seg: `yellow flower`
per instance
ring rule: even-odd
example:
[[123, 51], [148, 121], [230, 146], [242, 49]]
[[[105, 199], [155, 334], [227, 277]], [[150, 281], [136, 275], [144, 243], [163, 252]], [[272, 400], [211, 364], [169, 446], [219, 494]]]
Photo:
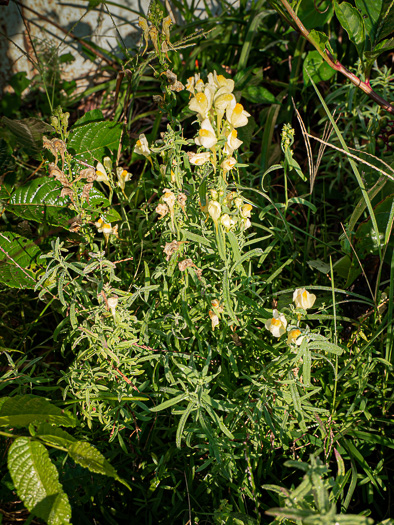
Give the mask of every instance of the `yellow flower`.
[[226, 159], [221, 163], [221, 164], [224, 174], [233, 169], [237, 162], [235, 158], [234, 157], [230, 157]]
[[220, 325], [219, 324], [219, 318], [217, 314], [215, 314], [211, 309], [209, 312], [209, 316], [211, 320], [212, 326], [212, 330], [214, 331], [216, 326]]
[[251, 217], [251, 213], [252, 207], [250, 204], [244, 204], [241, 209], [240, 212], [241, 216], [244, 218], [249, 218]]
[[240, 226], [241, 230], [245, 230], [249, 228], [252, 224], [249, 218], [242, 218], [241, 221]]
[[195, 139], [195, 143], [200, 146], [210, 149], [217, 143], [217, 139], [213, 128], [208, 118], [202, 121], [201, 126], [198, 137]]
[[265, 322], [265, 328], [269, 330], [273, 336], [278, 338], [282, 336], [286, 331], [287, 321], [284, 315], [278, 312], [275, 308], [273, 311], [273, 318]]
[[243, 142], [237, 138], [237, 130], [233, 129], [229, 134], [227, 137], [227, 141], [225, 145], [223, 150], [226, 156], [232, 156], [234, 151], [234, 150], [238, 149]]
[[215, 201], [210, 201], [208, 205], [208, 212], [215, 224], [217, 224], [217, 222], [221, 214], [221, 206], [219, 202]]
[[237, 103], [233, 108], [228, 108], [226, 112], [226, 116], [229, 123], [235, 128], [245, 126], [248, 122], [248, 117], [251, 115], [247, 112], [246, 112], [241, 104]]
[[305, 288], [300, 288], [302, 289], [296, 289], [293, 294], [293, 300], [297, 308], [307, 309], [312, 307], [315, 302], [316, 298], [317, 297], [313, 294], [309, 293]]
[[165, 36], [165, 40], [170, 47], [173, 47], [170, 42], [170, 27], [173, 23], [171, 16], [168, 16], [164, 18], [162, 22], [162, 32]]
[[124, 193], [125, 185], [127, 181], [131, 180], [131, 174], [122, 168], [121, 167], [117, 167], [116, 172], [118, 180], [118, 185]]
[[155, 26], [151, 26], [149, 29], [149, 35], [151, 39], [155, 49], [156, 53], [159, 55], [160, 53], [158, 45], [158, 31], [156, 27]]
[[232, 222], [233, 222], [228, 214], [223, 214], [220, 218], [220, 220], [221, 224], [225, 227], [228, 232], [232, 226]]
[[147, 157], [151, 156], [150, 155], [150, 151], [148, 142], [145, 135], [144, 134], [140, 134], [138, 139], [134, 148], [134, 152], [138, 154]]
[[204, 164], [208, 161], [210, 160], [211, 154], [210, 152], [204, 152], [200, 153], [189, 153], [189, 162], [194, 165], [200, 166]]
[[107, 172], [102, 163], [98, 162], [96, 166], [96, 180], [100, 182], [104, 182], [106, 185], [110, 186], [110, 184]]
[[192, 76], [188, 78], [187, 81], [185, 88], [188, 91], [192, 94], [194, 95], [195, 91], [194, 88], [195, 82], [195, 78]]
[[305, 336], [301, 336], [301, 330], [297, 329], [293, 329], [288, 332], [287, 344], [295, 344], [298, 346], [300, 346]]
[[112, 227], [110, 223], [105, 223], [101, 217], [95, 224], [99, 233], [103, 233], [107, 245], [109, 240], [110, 235], [114, 235], [114, 236], [118, 237], [118, 225]]
[[208, 115], [209, 110], [211, 109], [212, 103], [212, 98], [211, 94], [209, 90], [205, 90], [204, 93], [200, 92], [195, 95], [189, 102], [189, 109], [197, 113], [202, 120], [206, 119]]

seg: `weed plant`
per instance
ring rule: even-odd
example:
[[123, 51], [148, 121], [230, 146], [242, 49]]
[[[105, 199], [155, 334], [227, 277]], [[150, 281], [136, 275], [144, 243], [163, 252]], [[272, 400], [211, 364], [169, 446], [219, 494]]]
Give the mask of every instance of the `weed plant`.
[[[50, 524], [120, 523], [286, 523], [363, 525], [392, 522], [392, 397], [394, 264], [393, 237], [393, 126], [389, 108], [392, 73], [385, 55], [394, 45], [386, 27], [394, 15], [393, 6], [379, 0], [379, 17], [368, 13], [369, 0], [341, 3], [302, 1], [221, 2], [218, 15], [205, 6], [205, 18], [196, 15], [196, 6], [173, 1], [179, 24], [160, 2], [152, 1], [148, 12], [139, 18], [141, 41], [138, 49], [123, 49], [124, 57], [105, 55], [114, 79], [93, 89], [103, 93], [101, 106], [81, 115], [80, 100], [62, 84], [58, 58], [51, 47], [34, 47], [45, 95], [34, 108], [21, 98], [20, 76], [10, 80], [16, 95], [3, 98], [4, 116], [0, 130], [1, 203], [0, 243], [2, 396], [0, 404], [2, 456], [1, 512], [11, 520], [20, 513], [29, 522], [36, 518]], [[335, 75], [342, 68], [379, 92], [384, 102]], [[112, 2], [90, 2], [90, 8], [110, 10]], [[337, 68], [329, 69], [321, 46], [329, 58]], [[300, 19], [306, 32], [295, 33]]]

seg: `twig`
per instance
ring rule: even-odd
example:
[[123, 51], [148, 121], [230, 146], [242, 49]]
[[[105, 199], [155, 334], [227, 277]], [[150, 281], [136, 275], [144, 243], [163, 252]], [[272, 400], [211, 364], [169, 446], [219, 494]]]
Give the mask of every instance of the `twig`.
[[340, 73], [341, 73], [357, 87], [358, 87], [390, 114], [394, 114], [394, 107], [387, 101], [372, 89], [368, 81], [364, 82], [354, 74], [352, 73], [336, 59], [335, 59], [327, 48], [322, 51], [317, 41], [311, 36], [309, 31], [307, 30], [290, 5], [287, 0], [280, 0], [283, 6], [294, 22], [302, 35], [305, 38], [313, 45], [328, 65]]

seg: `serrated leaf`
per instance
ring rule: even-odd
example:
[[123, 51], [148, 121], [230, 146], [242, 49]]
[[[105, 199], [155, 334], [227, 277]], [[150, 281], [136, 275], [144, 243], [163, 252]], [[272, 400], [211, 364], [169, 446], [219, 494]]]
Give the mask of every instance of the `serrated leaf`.
[[4, 116], [2, 118], [2, 123], [14, 134], [18, 141], [19, 145], [34, 152], [42, 151], [42, 137], [45, 133], [49, 133], [53, 132], [53, 127], [40, 120], [35, 118], [29, 118], [17, 120], [18, 119], [10, 119]]
[[69, 198], [60, 196], [62, 185], [57, 181], [48, 177], [40, 177], [18, 188], [12, 195], [7, 210], [22, 218], [35, 221], [41, 223], [45, 222], [49, 224], [69, 229], [71, 223], [76, 214], [66, 206], [70, 203]]
[[121, 482], [131, 490], [128, 484], [118, 476], [117, 472], [99, 451], [89, 443], [80, 441], [71, 444], [68, 448], [68, 452], [71, 458], [77, 463], [95, 473], [101, 474], [115, 479]]
[[71, 515], [71, 509], [68, 498], [58, 480], [58, 473], [51, 461], [45, 447], [40, 443], [25, 437], [19, 437], [11, 444], [8, 454], [8, 468], [15, 487], [19, 496], [28, 510], [37, 516], [43, 519], [50, 525], [64, 525], [70, 523]]
[[73, 153], [77, 159], [83, 160], [90, 164], [101, 161], [107, 150], [114, 151], [118, 149], [122, 129], [121, 124], [105, 121], [99, 122], [90, 122], [72, 129], [68, 143], [68, 150]]
[[37, 437], [49, 444], [54, 445], [60, 446], [67, 449], [70, 444], [77, 441], [74, 437], [64, 430], [56, 426], [54, 426], [48, 423], [41, 423], [34, 428], [35, 429], [31, 428], [31, 432], [32, 436]]
[[42, 252], [32, 241], [26, 238], [12, 232], [0, 232], [0, 281], [10, 287], [15, 288], [34, 288], [36, 283], [35, 275], [31, 268], [31, 266], [36, 264]]
[[32, 423], [47, 423], [56, 424], [68, 427], [75, 427], [76, 421], [72, 415], [63, 412], [60, 408], [55, 406], [42, 397], [31, 395], [18, 395], [11, 398], [3, 398], [0, 408], [0, 427], [26, 427]]

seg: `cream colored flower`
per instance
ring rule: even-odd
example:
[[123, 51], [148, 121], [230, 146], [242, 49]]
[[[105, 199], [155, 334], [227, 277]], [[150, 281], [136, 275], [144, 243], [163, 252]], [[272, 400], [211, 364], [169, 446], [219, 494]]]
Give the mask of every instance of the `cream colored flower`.
[[195, 86], [195, 78], [192, 76], [188, 78], [187, 81], [185, 88], [188, 91], [192, 94], [194, 95], [195, 93], [194, 84]]
[[114, 236], [118, 237], [118, 225], [115, 225], [113, 228], [110, 223], [106, 223], [100, 218], [95, 224], [99, 233], [103, 233], [107, 245], [109, 240], [110, 235], [114, 235]]
[[224, 93], [218, 96], [215, 96], [214, 107], [216, 111], [218, 127], [219, 127], [221, 121], [227, 109], [234, 108], [236, 104], [236, 100], [233, 94], [229, 93]]
[[170, 42], [170, 28], [173, 23], [171, 16], [168, 16], [164, 18], [162, 22], [162, 32], [165, 36], [165, 39], [167, 43], [171, 48], [172, 46]]
[[170, 190], [166, 188], [163, 191], [164, 195], [163, 197], [163, 201], [167, 204], [170, 210], [171, 211], [174, 207], [176, 200], [175, 194]]
[[293, 294], [293, 300], [297, 308], [307, 309], [312, 307], [315, 302], [316, 298], [317, 297], [313, 294], [309, 293], [305, 288], [300, 288], [302, 289], [296, 289]]
[[155, 50], [158, 55], [160, 54], [160, 51], [158, 45], [158, 31], [156, 27], [152, 25], [149, 29], [149, 33], [150, 39], [151, 39], [154, 46]]
[[116, 172], [118, 180], [118, 185], [124, 193], [125, 188], [125, 184], [126, 182], [131, 180], [132, 175], [121, 167], [117, 167]]
[[219, 314], [222, 313], [224, 311], [224, 307], [220, 305], [218, 298], [211, 301], [212, 308], [213, 307]]
[[117, 296], [113, 296], [109, 298], [108, 298], [107, 302], [108, 306], [110, 309], [113, 317], [115, 318], [116, 313], [116, 309], [118, 302], [118, 298]]
[[107, 172], [102, 163], [98, 162], [96, 166], [96, 180], [100, 182], [104, 182], [106, 185], [110, 186], [110, 184]]
[[235, 128], [245, 126], [248, 122], [248, 117], [252, 116], [247, 112], [246, 112], [241, 104], [237, 103], [233, 108], [228, 108], [226, 112], [226, 116], [229, 123]]
[[217, 143], [217, 139], [213, 128], [208, 118], [202, 121], [201, 126], [198, 137], [196, 137], [195, 142], [197, 145], [205, 147], [205, 148], [210, 149]]
[[225, 145], [223, 150], [226, 156], [231, 156], [233, 155], [234, 150], [238, 149], [243, 142], [237, 138], [237, 131], [238, 130], [234, 129], [228, 134], [227, 139], [227, 141]]
[[212, 326], [212, 330], [214, 331], [216, 326], [220, 325], [219, 324], [219, 318], [217, 314], [215, 314], [211, 309], [209, 312], [209, 316], [211, 320]]
[[161, 219], [165, 217], [169, 212], [169, 209], [166, 204], [159, 203], [155, 209], [156, 212], [160, 215], [159, 219]]
[[287, 344], [295, 344], [298, 346], [300, 346], [305, 336], [301, 336], [301, 330], [297, 329], [293, 329], [288, 332]]
[[234, 157], [230, 157], [226, 159], [220, 164], [225, 175], [226, 173], [234, 168], [237, 162], [235, 158]]
[[228, 232], [232, 226], [232, 221], [229, 215], [227, 214], [223, 214], [220, 218], [220, 220], [221, 224], [225, 227]]
[[240, 210], [240, 213], [243, 218], [249, 218], [251, 217], [251, 213], [252, 207], [250, 204], [244, 204]]
[[275, 308], [273, 311], [273, 319], [267, 320], [265, 324], [265, 328], [271, 332], [273, 336], [278, 338], [282, 336], [286, 331], [287, 321], [284, 315], [278, 312]]
[[242, 218], [240, 222], [240, 226], [241, 230], [245, 230], [249, 228], [252, 224], [249, 218]]
[[205, 89], [204, 92], [199, 92], [190, 100], [189, 105], [189, 109], [199, 114], [200, 119], [203, 120], [208, 117], [208, 113], [212, 106], [213, 97], [212, 93], [209, 89]]
[[195, 77], [195, 88], [196, 92], [200, 93], [200, 92], [204, 91], [205, 86], [203, 80], [201, 79], [199, 74], [196, 74]]
[[208, 205], [208, 212], [216, 225], [218, 220], [220, 218], [221, 212], [221, 206], [219, 202], [215, 201], [210, 201]]
[[188, 154], [189, 158], [189, 162], [194, 165], [200, 166], [204, 164], [210, 160], [211, 154], [210, 152], [195, 153], [191, 153], [189, 152]]
[[144, 134], [140, 134], [138, 139], [134, 148], [134, 152], [140, 155], [142, 155], [146, 157], [149, 157], [151, 153], [150, 151], [148, 142], [145, 135]]
[[243, 199], [240, 197], [236, 197], [234, 200], [234, 205], [237, 209], [241, 209], [239, 208], [241, 207], [243, 203]]

